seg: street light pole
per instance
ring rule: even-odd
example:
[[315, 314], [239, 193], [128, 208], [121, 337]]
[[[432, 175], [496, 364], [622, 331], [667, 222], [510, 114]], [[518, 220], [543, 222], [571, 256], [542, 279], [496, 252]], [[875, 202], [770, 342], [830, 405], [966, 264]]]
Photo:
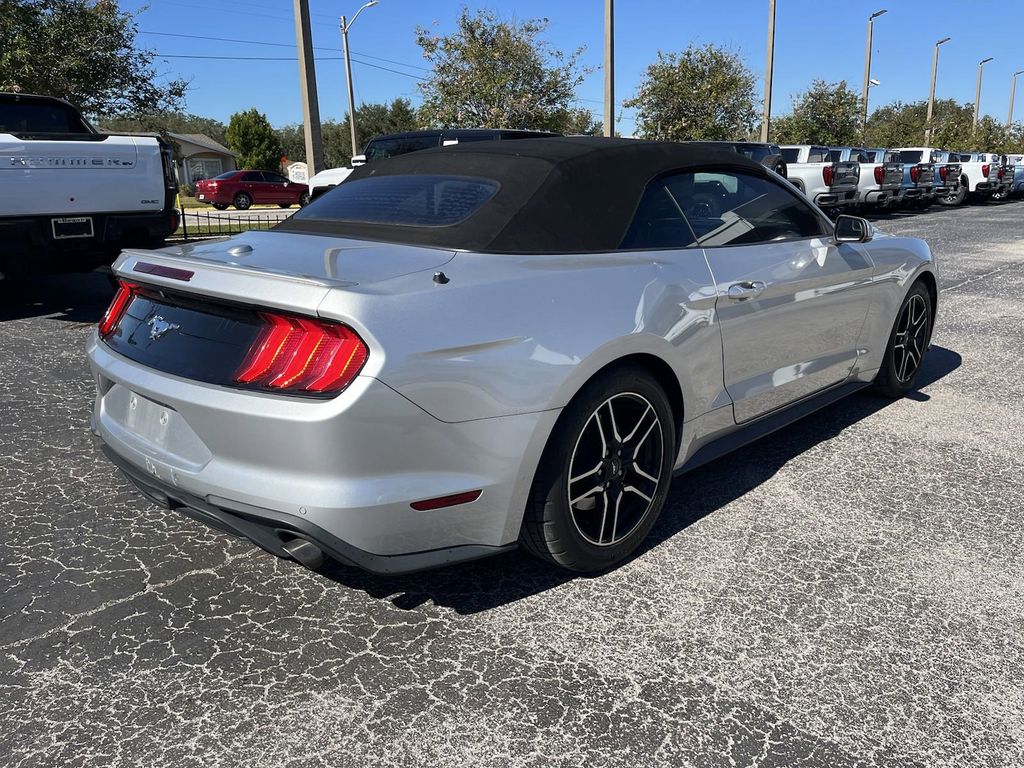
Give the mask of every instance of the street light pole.
[[867, 36], [866, 43], [865, 66], [862, 93], [863, 110], [862, 121], [862, 131], [866, 128], [868, 113], [868, 108], [872, 51], [873, 35], [873, 23], [874, 19], [886, 13], [887, 9], [883, 9], [870, 15], [867, 24]]
[[974, 128], [977, 128], [979, 117], [983, 66], [994, 58], [990, 57], [979, 62], [978, 69], [975, 106], [974, 108], [973, 123]]
[[605, 82], [604, 99], [604, 137], [614, 137], [614, 7], [614, 0], [605, 0], [605, 32], [604, 65]]
[[935, 45], [932, 70], [930, 92], [927, 109], [925, 132], [925, 144], [930, 145], [932, 130], [931, 124], [933, 115], [937, 72], [937, 67], [939, 52], [939, 47], [950, 40], [950, 37], [946, 37], [937, 41]]
[[1024, 73], [1024, 69], [1013, 73], [1011, 81], [1011, 88], [1008, 119], [1006, 123], [1008, 129], [1012, 126], [1014, 106], [1015, 89], [1017, 76]]
[[768, 34], [765, 77], [764, 82], [764, 105], [763, 118], [760, 131], [760, 139], [761, 143], [767, 143], [769, 138], [769, 129], [771, 113], [772, 87], [774, 51], [776, 0], [769, 0], [769, 11]]
[[357, 135], [355, 121], [354, 91], [351, 70], [351, 63], [348, 45], [348, 32], [362, 11], [377, 4], [380, 0], [370, 0], [359, 8], [350, 21], [346, 21], [346, 16], [340, 16], [340, 24], [343, 42], [343, 54], [346, 74], [347, 90], [352, 151], [352, 156], [358, 155]]

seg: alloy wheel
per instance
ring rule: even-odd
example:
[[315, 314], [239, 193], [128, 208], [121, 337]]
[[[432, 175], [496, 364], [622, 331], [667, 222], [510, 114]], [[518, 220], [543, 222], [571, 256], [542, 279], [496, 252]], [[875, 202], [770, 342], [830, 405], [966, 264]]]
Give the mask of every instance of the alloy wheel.
[[638, 527], [649, 511], [659, 489], [664, 450], [662, 425], [655, 409], [647, 399], [637, 393], [620, 393], [607, 399], [592, 413], [578, 436], [569, 465], [567, 495], [572, 521], [580, 535], [593, 546], [610, 547], [624, 540]]
[[925, 299], [919, 294], [912, 294], [904, 305], [897, 322], [893, 353], [893, 362], [898, 383], [904, 384], [912, 379], [919, 367], [925, 353], [928, 340], [929, 315]]

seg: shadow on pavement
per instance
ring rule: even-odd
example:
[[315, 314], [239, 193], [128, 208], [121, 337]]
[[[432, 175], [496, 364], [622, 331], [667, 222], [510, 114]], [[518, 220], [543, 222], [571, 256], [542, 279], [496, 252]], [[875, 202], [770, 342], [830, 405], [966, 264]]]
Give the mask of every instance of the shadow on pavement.
[[[865, 393], [858, 393], [687, 475], [675, 479], [659, 521], [634, 557], [639, 557], [696, 522], [763, 484], [792, 459], [842, 432], [846, 428], [884, 409], [893, 401]], [[580, 576], [544, 564], [517, 550], [491, 558], [403, 576], [386, 577], [331, 563], [321, 571], [326, 577], [378, 599], [389, 599], [398, 608], [412, 610], [430, 601], [465, 615], [487, 610], [554, 588]], [[946, 348], [933, 346], [926, 358], [919, 377], [917, 390], [907, 396], [918, 401], [928, 401], [928, 395], [920, 391], [961, 367], [962, 356]], [[745, 472], [736, 472], [736, 466], [742, 466]]]
[[0, 282], [0, 322], [19, 319], [51, 316], [57, 319], [72, 322], [99, 323], [115, 291], [108, 276], [100, 271], [31, 277], [14, 283]]

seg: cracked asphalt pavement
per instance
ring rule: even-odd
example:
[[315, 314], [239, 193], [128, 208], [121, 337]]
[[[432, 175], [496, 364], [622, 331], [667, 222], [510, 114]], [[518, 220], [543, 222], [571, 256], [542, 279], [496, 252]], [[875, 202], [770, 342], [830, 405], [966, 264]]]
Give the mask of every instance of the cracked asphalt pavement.
[[100, 274], [37, 279], [0, 309], [0, 538], [0, 765], [6, 766], [516, 766], [1024, 766], [1024, 370], [1024, 202], [896, 216], [880, 221], [882, 229], [927, 238], [937, 256], [942, 291], [939, 320], [918, 393], [895, 403], [857, 395], [675, 482], [666, 508], [644, 552], [618, 569], [596, 578], [573, 578], [516, 553], [403, 578], [378, 578], [338, 566], [319, 575], [144, 501], [97, 451], [86, 429], [94, 390], [82, 348], [112, 292]]

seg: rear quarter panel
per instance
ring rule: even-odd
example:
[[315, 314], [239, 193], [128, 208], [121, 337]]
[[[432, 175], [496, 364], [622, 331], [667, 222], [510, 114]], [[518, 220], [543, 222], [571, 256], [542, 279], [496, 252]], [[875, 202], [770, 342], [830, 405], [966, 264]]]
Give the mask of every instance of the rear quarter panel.
[[514, 256], [459, 253], [444, 269], [448, 284], [434, 283], [431, 271], [415, 273], [369, 286], [332, 290], [319, 307], [320, 314], [346, 322], [371, 337], [380, 354], [371, 357], [366, 370], [440, 420], [451, 422], [562, 408], [599, 369], [632, 353], [658, 356], [674, 370], [680, 382], [688, 419], [725, 403], [720, 335], [715, 317], [715, 288], [701, 250], [550, 256]]

